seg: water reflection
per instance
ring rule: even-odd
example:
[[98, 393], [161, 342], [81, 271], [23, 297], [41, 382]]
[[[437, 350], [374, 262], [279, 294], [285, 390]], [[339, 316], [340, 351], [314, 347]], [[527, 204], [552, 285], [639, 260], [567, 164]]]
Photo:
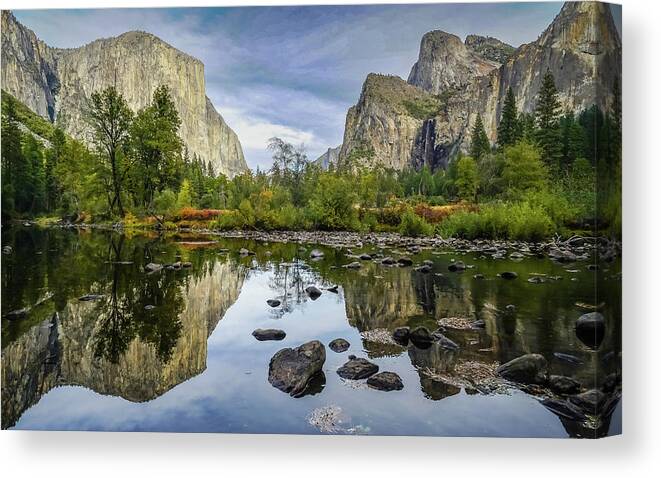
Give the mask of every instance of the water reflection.
[[[310, 261], [310, 248], [294, 244], [262, 244], [240, 240], [227, 240], [201, 245], [195, 237], [126, 236], [113, 233], [83, 231], [27, 230], [19, 228], [3, 231], [3, 245], [11, 245], [16, 253], [2, 259], [2, 313], [38, 303], [23, 321], [2, 322], [2, 428], [11, 427], [52, 388], [75, 385], [137, 403], [149, 402], [205, 371], [209, 359], [208, 339], [241, 293], [251, 305], [250, 316], [236, 317], [232, 326], [239, 338], [224, 356], [221, 350], [214, 352], [216, 366], [225, 370], [233, 363], [233, 382], [221, 385], [233, 387], [251, 404], [256, 431], [301, 431], [290, 423], [277, 428], [278, 419], [271, 417], [272, 430], [263, 422], [279, 408], [294, 407], [290, 412], [304, 424], [308, 400], [347, 402], [348, 413], [390, 417], [400, 414], [402, 405], [412, 412], [434, 403], [468, 403], [479, 390], [441, 377], [456, 376], [458, 367], [465, 363], [500, 364], [526, 353], [541, 353], [549, 361], [550, 373], [571, 376], [588, 389], [601, 387], [620, 370], [619, 281], [613, 279], [620, 267], [617, 262], [595, 271], [570, 272], [548, 260], [528, 259], [521, 262], [482, 260], [468, 253], [435, 254], [426, 250], [413, 258], [416, 263], [433, 260], [433, 272], [424, 275], [409, 267], [392, 267], [365, 260], [357, 271], [340, 267], [351, 261], [346, 250], [324, 248], [324, 259]], [[347, 358], [329, 351], [325, 374], [311, 389], [314, 393], [294, 405], [271, 396], [262, 372], [239, 375], [242, 367], [266, 371], [270, 355], [282, 345], [257, 344], [249, 334], [270, 319], [287, 331], [287, 340], [330, 340], [342, 335], [353, 343], [348, 353], [363, 353], [380, 363], [382, 370], [395, 370], [404, 378], [405, 386], [402, 402], [377, 395], [379, 410], [363, 414], [362, 391], [344, 387], [332, 369]], [[434, 331], [447, 316], [484, 321], [484, 329], [445, 329], [445, 335], [461, 346], [460, 351], [449, 351], [435, 343], [425, 349], [394, 344], [387, 337], [395, 327], [423, 325]], [[602, 311], [609, 319], [605, 340], [598, 352], [586, 348], [574, 335], [573, 324], [582, 311], [574, 305], [578, 302], [594, 303], [594, 279], [599, 283], [607, 305]], [[442, 434], [440, 419], [432, 409], [416, 430], [404, 424], [371, 426], [382, 433]], [[563, 425], [569, 436], [591, 436], [595, 431], [573, 421], [544, 412]], [[187, 261], [193, 266], [146, 274], [142, 268], [149, 262], [169, 264]], [[562, 280], [533, 285], [524, 280], [531, 273], [563, 276]], [[475, 268], [460, 275], [446, 270], [451, 259], [463, 260]], [[616, 401], [611, 403], [595, 433], [606, 434]], [[506, 282], [495, 276], [502, 270], [515, 270], [523, 280]], [[312, 301], [304, 289], [313, 283], [324, 291], [321, 300]], [[529, 431], [518, 431], [504, 420], [502, 434], [534, 434], [534, 422]], [[497, 399], [510, 401], [512, 414], [519, 414], [521, 395]], [[214, 425], [213, 431], [233, 430], [230, 419]], [[203, 385], [187, 384], [181, 393], [195, 395]], [[268, 307], [266, 299], [280, 299], [278, 307]], [[216, 416], [233, 415], [226, 409], [216, 409]], [[86, 294], [94, 294], [97, 300], [79, 301]], [[253, 251], [254, 255], [239, 254], [241, 247]], [[292, 334], [295, 320], [304, 320]], [[472, 278], [478, 270], [485, 280]], [[377, 256], [380, 250], [365, 248]], [[337, 285], [336, 294], [326, 290]]]

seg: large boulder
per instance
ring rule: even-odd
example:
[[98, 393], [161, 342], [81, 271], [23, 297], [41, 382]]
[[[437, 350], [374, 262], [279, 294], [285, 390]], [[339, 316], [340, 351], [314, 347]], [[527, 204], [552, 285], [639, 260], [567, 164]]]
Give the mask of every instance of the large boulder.
[[598, 348], [603, 340], [605, 335], [605, 320], [603, 315], [598, 312], [591, 312], [581, 316], [576, 322], [575, 327], [576, 336], [587, 346], [593, 348]]
[[510, 381], [525, 384], [540, 384], [546, 382], [547, 362], [545, 358], [538, 354], [526, 354], [499, 366], [497, 372], [500, 376]]
[[144, 266], [144, 268], [145, 272], [150, 273], [156, 272], [161, 270], [164, 267], [160, 264], [154, 263], [149, 263]]
[[569, 397], [569, 401], [585, 412], [592, 415], [598, 415], [601, 411], [606, 400], [606, 395], [601, 391], [597, 389], [593, 389], [582, 393]]
[[394, 341], [405, 346], [408, 342], [410, 334], [410, 328], [406, 326], [402, 326], [404, 327], [399, 327], [394, 330], [392, 336]]
[[379, 366], [363, 358], [353, 358], [340, 367], [337, 372], [342, 378], [355, 380], [367, 378], [378, 372]]
[[268, 379], [269, 383], [280, 390], [289, 394], [294, 397], [298, 397], [304, 395], [309, 382], [317, 374], [321, 372], [326, 358], [325, 346], [317, 340], [314, 340], [303, 344], [296, 348], [286, 348], [279, 351], [272, 357], [269, 366], [269, 374]]
[[396, 373], [392, 372], [381, 372], [372, 376], [367, 379], [367, 385], [371, 388], [383, 391], [403, 390], [403, 384], [401, 378]]
[[457, 261], [452, 263], [448, 266], [448, 270], [452, 272], [460, 272], [465, 270], [466, 268], [465, 263], [461, 261]]

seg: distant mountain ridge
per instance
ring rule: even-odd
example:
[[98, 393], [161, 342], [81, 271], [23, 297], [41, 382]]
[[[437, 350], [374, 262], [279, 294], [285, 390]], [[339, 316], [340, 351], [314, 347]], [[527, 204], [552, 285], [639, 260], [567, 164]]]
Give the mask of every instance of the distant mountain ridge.
[[125, 98], [132, 109], [137, 110], [148, 104], [156, 87], [161, 84], [169, 86], [182, 121], [180, 134], [190, 153], [210, 162], [216, 172], [231, 177], [248, 169], [238, 137], [216, 110], [207, 96], [202, 62], [178, 50], [149, 33], [133, 31], [111, 38], [98, 39], [81, 47], [68, 49], [52, 48], [39, 39], [35, 33], [18, 22], [11, 12], [2, 10], [2, 87], [33, 111], [55, 123], [73, 137], [89, 142], [89, 131], [82, 115], [92, 92], [114, 85]]

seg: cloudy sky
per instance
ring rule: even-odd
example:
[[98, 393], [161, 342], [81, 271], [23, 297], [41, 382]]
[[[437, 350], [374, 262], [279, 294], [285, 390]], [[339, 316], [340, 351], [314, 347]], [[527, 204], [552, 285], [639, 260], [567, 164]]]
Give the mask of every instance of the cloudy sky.
[[77, 47], [100, 37], [114, 36], [130, 30], [141, 30], [153, 33], [177, 48], [202, 60], [205, 65], [207, 94], [228, 123], [238, 134], [250, 167], [270, 167], [271, 161], [265, 146], [269, 137], [278, 136], [297, 144], [304, 143], [311, 159], [342, 142], [346, 109], [357, 101], [363, 80], [369, 72], [396, 74], [406, 79], [417, 56], [420, 39], [426, 31], [441, 29], [463, 37], [471, 33], [494, 36], [515, 46], [535, 40], [559, 11], [562, 3], [522, 3], [282, 7], [54, 10], [14, 11], [15, 16], [49, 45], [59, 47]]

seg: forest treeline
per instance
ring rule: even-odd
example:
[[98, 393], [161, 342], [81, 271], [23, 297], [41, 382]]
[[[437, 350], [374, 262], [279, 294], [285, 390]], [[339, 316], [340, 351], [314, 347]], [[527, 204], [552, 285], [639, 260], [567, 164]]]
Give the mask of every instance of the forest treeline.
[[405, 234], [537, 240], [574, 230], [607, 229], [618, 236], [621, 225], [621, 98], [619, 84], [614, 85], [613, 102], [606, 113], [595, 106], [580, 112], [562, 111], [552, 73], [545, 73], [534, 113], [517, 112], [514, 91], [508, 90], [499, 123], [496, 143], [491, 145], [480, 116], [472, 124], [470, 154], [454, 158], [447, 170], [430, 171], [427, 167], [397, 171], [379, 167], [365, 167], [363, 159], [371, 154], [369, 148], [360, 148], [346, 159], [324, 171], [308, 159], [304, 148], [273, 137], [269, 144], [274, 163], [268, 171], [246, 172], [229, 180], [197, 155], [190, 155], [178, 134], [181, 121], [167, 86], [157, 87], [148, 106], [134, 113], [121, 95], [112, 87], [93, 93], [85, 117], [92, 135], [89, 148], [31, 112], [3, 90], [2, 113], [2, 195], [3, 219], [45, 216], [141, 224], [144, 217], [163, 228], [173, 228], [193, 210], [195, 219], [207, 219], [205, 226], [220, 229], [398, 231]]

